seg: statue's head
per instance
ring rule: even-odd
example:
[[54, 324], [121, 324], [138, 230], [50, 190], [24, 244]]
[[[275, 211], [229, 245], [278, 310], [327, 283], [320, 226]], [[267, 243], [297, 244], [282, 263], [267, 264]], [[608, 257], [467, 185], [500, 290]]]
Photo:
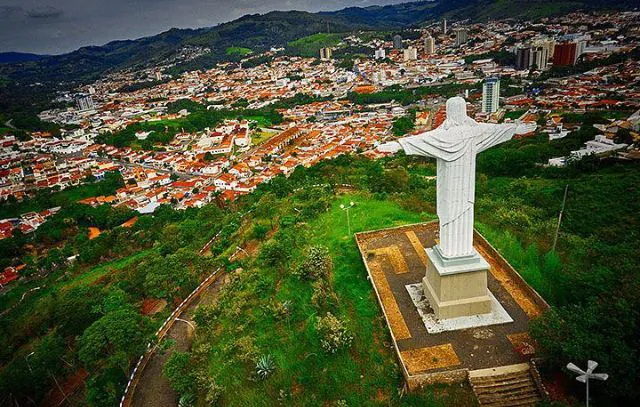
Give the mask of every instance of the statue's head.
[[447, 100], [446, 105], [446, 118], [458, 122], [464, 121], [467, 116], [466, 109], [466, 101], [461, 97], [452, 97]]
[[476, 125], [477, 123], [471, 118], [467, 116], [466, 109], [466, 101], [461, 97], [452, 97], [447, 100], [446, 105], [446, 120], [443, 125], [447, 128], [452, 126], [467, 125]]

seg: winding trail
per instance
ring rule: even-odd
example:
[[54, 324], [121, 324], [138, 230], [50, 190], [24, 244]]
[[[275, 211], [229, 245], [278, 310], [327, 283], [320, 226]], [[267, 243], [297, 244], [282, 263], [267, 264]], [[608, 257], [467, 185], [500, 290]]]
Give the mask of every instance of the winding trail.
[[[174, 339], [176, 344], [164, 353], [154, 352], [142, 370], [135, 386], [130, 393], [131, 394], [124, 405], [138, 407], [177, 406], [179, 396], [170, 386], [162, 371], [164, 364], [173, 352], [189, 350], [192, 342], [191, 329], [187, 323], [179, 320], [169, 328], [164, 339]], [[198, 300], [193, 301], [177, 318], [191, 322], [196, 308], [201, 304], [209, 304], [213, 302], [222, 285], [226, 275], [222, 272], [212, 283], [200, 292]]]

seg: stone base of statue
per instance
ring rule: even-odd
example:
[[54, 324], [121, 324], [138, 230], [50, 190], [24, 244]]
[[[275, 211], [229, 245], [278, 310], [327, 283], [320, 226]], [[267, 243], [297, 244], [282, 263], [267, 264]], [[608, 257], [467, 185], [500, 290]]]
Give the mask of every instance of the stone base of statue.
[[426, 250], [428, 259], [427, 263], [426, 274], [422, 282], [424, 293], [437, 319], [448, 319], [490, 313], [492, 302], [487, 286], [487, 276], [490, 266], [484, 258], [474, 250], [474, 255], [454, 258], [445, 258], [437, 245]]

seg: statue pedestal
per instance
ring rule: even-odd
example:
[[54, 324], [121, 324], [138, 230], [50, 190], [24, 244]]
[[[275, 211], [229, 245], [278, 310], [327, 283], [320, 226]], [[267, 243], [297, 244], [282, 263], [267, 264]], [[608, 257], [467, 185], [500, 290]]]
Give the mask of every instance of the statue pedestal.
[[434, 312], [437, 319], [446, 319], [483, 314], [491, 312], [491, 300], [487, 286], [487, 273], [490, 267], [484, 258], [476, 252], [473, 255], [449, 259], [442, 255], [437, 245], [426, 250], [428, 259], [426, 273], [422, 283], [424, 292]]

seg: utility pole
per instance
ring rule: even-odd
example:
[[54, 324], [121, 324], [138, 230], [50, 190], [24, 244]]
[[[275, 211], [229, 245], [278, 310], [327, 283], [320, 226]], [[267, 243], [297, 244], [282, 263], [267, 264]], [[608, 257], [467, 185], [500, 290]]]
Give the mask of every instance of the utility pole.
[[565, 207], [568, 191], [569, 184], [568, 186], [568, 183], [565, 187], [564, 195], [560, 213], [559, 214], [558, 221], [554, 238], [554, 240], [552, 249], [555, 253], [560, 226], [563, 214]]
[[355, 204], [352, 200], [348, 206], [346, 206], [343, 204], [340, 205], [340, 208], [344, 211], [346, 212], [348, 229], [348, 235], [351, 236], [351, 229], [350, 222], [349, 209], [353, 207]]

